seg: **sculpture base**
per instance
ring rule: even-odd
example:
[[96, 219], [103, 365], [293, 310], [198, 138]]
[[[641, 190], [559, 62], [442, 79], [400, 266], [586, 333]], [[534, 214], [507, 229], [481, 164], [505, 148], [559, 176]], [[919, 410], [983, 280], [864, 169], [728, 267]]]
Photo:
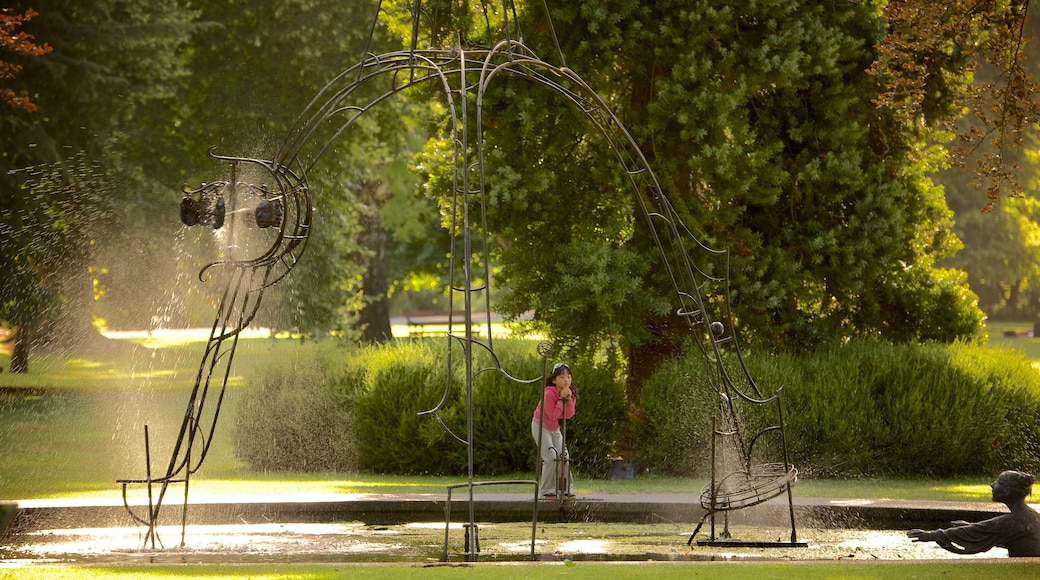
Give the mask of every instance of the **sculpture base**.
[[780, 541], [774, 542], [750, 541], [745, 541], [733, 539], [717, 539], [713, 540], [699, 540], [695, 543], [699, 546], [724, 547], [743, 548], [776, 548], [807, 547], [807, 542], [784, 542]]

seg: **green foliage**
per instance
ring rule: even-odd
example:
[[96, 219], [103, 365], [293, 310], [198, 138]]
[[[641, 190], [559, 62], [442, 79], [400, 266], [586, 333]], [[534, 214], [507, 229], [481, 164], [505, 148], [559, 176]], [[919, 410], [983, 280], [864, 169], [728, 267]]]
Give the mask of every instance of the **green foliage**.
[[[909, 125], [873, 100], [884, 88], [868, 73], [886, 28], [875, 3], [848, 3], [836, 6], [786, 0], [640, 3], [628, 0], [570, 2], [553, 10], [553, 17], [566, 60], [611, 105], [647, 156], [669, 198], [691, 230], [712, 246], [730, 248], [735, 306], [743, 326], [756, 329], [755, 340], [772, 349], [811, 347], [822, 340], [881, 335], [896, 341], [949, 340], [977, 335], [982, 318], [963, 279], [934, 265], [958, 247], [942, 193], [927, 177], [942, 159], [942, 150], [926, 147], [919, 127]], [[501, 309], [516, 314], [531, 310], [556, 340], [584, 353], [615, 340], [627, 354], [645, 345], [674, 346], [682, 329], [665, 323], [673, 290], [660, 267], [657, 247], [611, 154], [588, 119], [539, 84], [504, 78], [484, 91], [489, 193], [488, 229], [505, 242], [494, 250], [505, 289]], [[431, 155], [444, 149], [430, 146], [422, 165], [435, 173], [430, 183], [443, 183], [452, 168]], [[545, 22], [540, 5], [521, 13], [521, 28], [532, 31]], [[547, 60], [556, 60], [554, 46], [539, 34], [525, 38]], [[953, 87], [936, 98], [951, 98], [959, 92]], [[957, 74], [949, 75], [951, 84], [965, 80]], [[432, 188], [443, 196], [450, 188]]]
[[[442, 474], [451, 472], [448, 457], [452, 450], [452, 443], [435, 420], [429, 417], [418, 417], [419, 413], [433, 408], [441, 398], [446, 379], [442, 364], [435, 355], [436, 351], [429, 343], [419, 342], [366, 350], [370, 373], [355, 403], [358, 431], [358, 447], [363, 468], [377, 473]], [[457, 406], [451, 405], [441, 414], [445, 424], [457, 432], [460, 426], [457, 420]], [[449, 403], [458, 399], [459, 393], [455, 391], [447, 395]]]
[[[1035, 426], [1040, 418], [1040, 377], [1020, 353], [970, 344], [893, 345], [871, 340], [859, 340], [800, 356], [759, 354], [748, 358], [751, 375], [770, 389], [781, 388], [788, 445], [793, 463], [804, 473], [815, 475], [923, 476], [988, 475], [1004, 469], [1036, 470], [1040, 466]], [[690, 380], [700, 363], [688, 360], [665, 367], [648, 382], [643, 393], [644, 409], [650, 419], [640, 432], [640, 457], [649, 466], [670, 473], [703, 473], [704, 448], [711, 445], [707, 437], [713, 406], [711, 398], [692, 389], [710, 392], [709, 387]]]
[[[1028, 183], [1025, 194], [1019, 198], [1005, 200], [985, 213], [980, 212], [983, 201], [978, 191], [967, 184], [966, 172], [962, 169], [951, 169], [940, 174], [939, 179], [943, 182], [948, 200], [955, 213], [955, 230], [965, 247], [947, 261], [949, 265], [962, 269], [968, 273], [968, 283], [979, 298], [979, 306], [991, 319], [1010, 320], [1018, 319], [1031, 320], [1035, 318], [1040, 302], [1040, 205], [1035, 181]], [[1036, 150], [1030, 152], [1027, 159], [1035, 164]]]
[[714, 407], [714, 395], [701, 366], [688, 363], [671, 362], [663, 365], [643, 383], [638, 402], [639, 416], [633, 427], [638, 463], [652, 472], [671, 473], [700, 476], [710, 472], [710, 454], [711, 414]]
[[[92, 285], [106, 268], [125, 270], [131, 249], [142, 245], [120, 239], [120, 232], [135, 216], [148, 215], [147, 229], [154, 235], [165, 230], [151, 211], [152, 192], [163, 189], [155, 183], [163, 158], [154, 148], [173, 123], [166, 107], [175, 89], [184, 79], [186, 69], [178, 51], [200, 26], [191, 22], [194, 13], [174, 0], [134, 3], [117, 0], [101, 0], [87, 3], [64, 0], [7, 3], [21, 13], [30, 6], [40, 13], [24, 26], [39, 42], [47, 42], [55, 50], [39, 57], [12, 55], [11, 63], [25, 67], [9, 84], [16, 93], [29, 95], [39, 108], [35, 115], [5, 107], [0, 120], [0, 261], [9, 265], [0, 290], [0, 320], [14, 324], [38, 322], [70, 304], [78, 320], [89, 319]], [[100, 263], [97, 249], [123, 242], [123, 259]], [[9, 171], [32, 166], [32, 172]]]
[[[441, 341], [417, 341], [348, 349], [324, 342], [307, 348], [291, 360], [273, 360], [250, 374], [248, 392], [235, 419], [235, 437], [240, 456], [256, 470], [344, 470], [354, 466], [369, 472], [404, 474], [465, 474], [467, 464], [466, 447], [447, 433], [433, 416], [418, 414], [441, 405], [437, 416], [458, 438], [467, 438], [464, 381], [460, 352], [454, 352], [451, 373], [452, 389], [445, 394], [447, 377]], [[535, 380], [521, 385], [492, 370], [492, 361], [478, 350], [474, 381], [473, 396], [474, 464], [478, 474], [486, 476], [533, 471], [536, 452], [530, 433], [531, 417], [541, 394], [542, 363], [530, 341], [498, 341], [497, 360], [515, 376]], [[568, 440], [577, 471], [590, 477], [605, 477], [625, 407], [621, 384], [602, 369], [574, 367], [580, 396], [578, 413], [568, 426]]]
[[576, 385], [578, 389], [580, 409], [568, 424], [567, 439], [574, 464], [581, 473], [594, 478], [606, 477], [617, 452], [615, 444], [619, 427], [625, 421], [627, 406], [623, 386], [606, 368], [575, 366]]
[[[942, 475], [983, 474], [1010, 468], [1034, 470], [1036, 458], [1033, 430], [1040, 407], [1040, 382], [1031, 366], [1017, 353], [964, 344], [897, 347], [868, 341], [822, 351], [811, 374], [803, 375], [799, 388], [791, 388], [787, 402], [791, 410], [814, 404], [822, 413], [810, 413], [800, 419], [791, 414], [788, 423], [796, 433], [808, 428], [816, 431], [790, 437], [794, 451], [808, 466], [833, 467], [845, 473]], [[847, 371], [836, 374], [845, 379], [836, 382], [826, 370], [841, 366]], [[844, 459], [851, 448], [854, 463]], [[828, 408], [827, 400], [835, 402], [839, 408]], [[813, 435], [825, 441], [814, 445]]]
[[350, 402], [352, 393], [345, 388], [363, 370], [344, 365], [334, 368], [332, 364], [340, 359], [341, 353], [329, 343], [311, 343], [289, 352], [282, 350], [274, 351], [275, 356], [251, 370], [247, 378], [248, 393], [239, 404], [234, 420], [233, 436], [236, 442], [236, 455], [258, 471], [352, 471], [358, 468], [355, 432]]

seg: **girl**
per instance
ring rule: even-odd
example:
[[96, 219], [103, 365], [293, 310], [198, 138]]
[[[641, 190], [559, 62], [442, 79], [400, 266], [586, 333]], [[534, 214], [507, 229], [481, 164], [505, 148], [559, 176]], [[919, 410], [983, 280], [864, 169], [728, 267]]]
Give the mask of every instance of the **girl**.
[[542, 497], [553, 500], [559, 493], [566, 497], [573, 497], [572, 479], [568, 461], [566, 465], [566, 489], [557, 489], [557, 482], [559, 478], [557, 458], [568, 457], [560, 427], [561, 418], [569, 419], [574, 416], [577, 393], [572, 387], [572, 371], [566, 363], [558, 363], [553, 368], [545, 387], [542, 399], [534, 412], [531, 429], [536, 445], [540, 446], [540, 455], [542, 459], [540, 490]]

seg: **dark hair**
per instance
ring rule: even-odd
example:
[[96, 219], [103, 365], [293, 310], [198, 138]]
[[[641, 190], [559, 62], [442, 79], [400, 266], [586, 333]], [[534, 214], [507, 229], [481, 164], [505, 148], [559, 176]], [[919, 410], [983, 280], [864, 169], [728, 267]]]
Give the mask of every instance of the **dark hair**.
[[548, 383], [555, 385], [555, 379], [559, 376], [565, 371], [570, 374], [573, 374], [571, 368], [565, 363], [558, 363], [553, 366], [553, 368], [548, 378]]

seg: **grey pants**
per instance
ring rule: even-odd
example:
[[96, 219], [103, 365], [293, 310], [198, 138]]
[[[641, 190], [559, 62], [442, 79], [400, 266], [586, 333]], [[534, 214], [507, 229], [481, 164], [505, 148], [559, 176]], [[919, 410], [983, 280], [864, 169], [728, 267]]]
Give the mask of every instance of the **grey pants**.
[[551, 493], [569, 495], [573, 494], [573, 479], [570, 472], [569, 462], [567, 468], [567, 490], [556, 490], [559, 450], [564, 449], [562, 433], [559, 429], [552, 431], [542, 428], [538, 421], [533, 421], [531, 427], [532, 435], [537, 446], [540, 432], [541, 440], [540, 456], [542, 460], [542, 468], [540, 482], [540, 494], [544, 495]]

